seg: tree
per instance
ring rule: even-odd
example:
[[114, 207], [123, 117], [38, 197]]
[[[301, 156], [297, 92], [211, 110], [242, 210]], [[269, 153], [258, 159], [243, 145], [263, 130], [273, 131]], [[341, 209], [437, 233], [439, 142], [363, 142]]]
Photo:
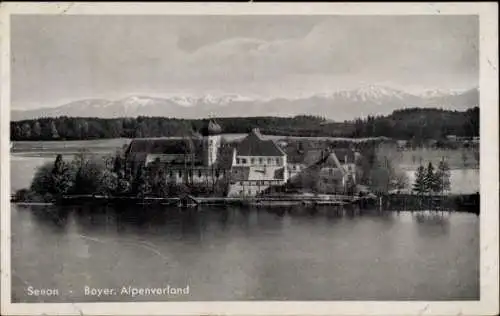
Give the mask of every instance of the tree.
[[144, 197], [150, 194], [151, 192], [151, 185], [150, 180], [147, 174], [147, 171], [145, 167], [143, 167], [138, 169], [135, 178], [134, 177], [133, 187], [132, 189], [135, 194], [140, 197]]
[[63, 195], [68, 193], [71, 189], [74, 184], [74, 175], [71, 171], [67, 163], [64, 162], [61, 153], [56, 157], [52, 171], [51, 183], [52, 187], [52, 191], [51, 193], [57, 196]]
[[434, 172], [434, 167], [432, 163], [433, 162], [429, 162], [427, 168], [425, 172], [424, 180], [424, 184], [425, 192], [427, 193], [434, 192], [438, 186]]
[[415, 181], [413, 186], [413, 190], [418, 194], [421, 195], [425, 193], [426, 191], [426, 186], [425, 181], [426, 173], [425, 169], [426, 168], [421, 165], [417, 168], [417, 170], [415, 174]]
[[132, 181], [126, 177], [123, 171], [119, 171], [121, 172], [118, 172], [118, 176], [117, 187], [115, 193], [116, 194], [120, 195], [130, 193], [130, 192], [132, 189], [132, 184], [131, 186]]
[[148, 177], [151, 184], [151, 190], [153, 194], [159, 197], [164, 197], [168, 195], [168, 191], [167, 180], [166, 172], [164, 166], [161, 165], [159, 161], [155, 161], [149, 169]]
[[28, 123], [24, 123], [21, 128], [22, 136], [24, 139], [28, 139], [31, 138], [31, 128], [29, 124]]
[[436, 184], [434, 192], [439, 192], [442, 194], [446, 191], [450, 190], [450, 179], [451, 175], [450, 170], [448, 163], [444, 160], [441, 160], [438, 165], [438, 167], [435, 174]]
[[51, 135], [53, 139], [57, 139], [59, 138], [59, 134], [54, 121], [52, 121], [51, 124]]
[[48, 163], [38, 168], [31, 183], [30, 190], [35, 193], [43, 197], [47, 200], [49, 200], [54, 197], [59, 197], [70, 192], [74, 184], [74, 171], [71, 166], [63, 161], [62, 155], [58, 155], [53, 163]]
[[102, 194], [108, 195], [112, 195], [116, 192], [118, 188], [118, 184], [119, 180], [117, 174], [112, 172], [111, 170], [105, 170], [102, 174], [100, 181], [100, 184], [97, 191]]
[[391, 183], [394, 188], [394, 189], [401, 190], [408, 188], [409, 184], [409, 180], [407, 175], [403, 172], [396, 172]]
[[42, 132], [41, 128], [40, 123], [39, 121], [35, 121], [33, 125], [32, 131], [33, 133], [33, 138], [34, 136], [37, 140], [38, 139], [42, 136]]
[[100, 191], [101, 187], [102, 175], [105, 170], [105, 165], [101, 162], [96, 160], [89, 156], [87, 152], [82, 150], [79, 154], [76, 155], [73, 161], [73, 165], [75, 166], [76, 170], [75, 182], [73, 190], [74, 194], [92, 194]]

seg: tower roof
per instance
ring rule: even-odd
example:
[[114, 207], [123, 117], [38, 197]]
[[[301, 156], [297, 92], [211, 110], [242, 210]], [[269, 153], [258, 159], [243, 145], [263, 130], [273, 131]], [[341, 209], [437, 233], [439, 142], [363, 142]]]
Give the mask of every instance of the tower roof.
[[210, 119], [204, 126], [200, 131], [203, 136], [216, 135], [221, 134], [222, 130], [221, 126], [212, 119]]

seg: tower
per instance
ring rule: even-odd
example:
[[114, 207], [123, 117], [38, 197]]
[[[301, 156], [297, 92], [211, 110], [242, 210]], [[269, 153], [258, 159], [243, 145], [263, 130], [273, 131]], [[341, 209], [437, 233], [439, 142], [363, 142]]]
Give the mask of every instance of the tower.
[[212, 119], [210, 119], [201, 130], [201, 133], [203, 137], [203, 162], [205, 166], [209, 167], [213, 165], [217, 160], [219, 149], [221, 145], [221, 134], [222, 130], [219, 124], [218, 124]]

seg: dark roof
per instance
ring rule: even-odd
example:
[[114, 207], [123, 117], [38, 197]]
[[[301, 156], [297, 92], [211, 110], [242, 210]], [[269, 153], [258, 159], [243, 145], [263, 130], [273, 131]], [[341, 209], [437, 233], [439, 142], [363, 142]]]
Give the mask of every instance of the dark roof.
[[236, 148], [237, 150], [237, 154], [243, 156], [282, 156], [286, 153], [272, 140], [263, 140], [262, 136], [258, 130], [254, 129], [246, 138], [239, 142]]
[[314, 149], [305, 151], [303, 150], [298, 150], [295, 148], [291, 147], [287, 147], [285, 151], [286, 151], [287, 155], [287, 162], [289, 163], [300, 164], [304, 164], [307, 166], [312, 164], [316, 162], [321, 159], [323, 150], [319, 149]]
[[176, 154], [180, 155], [187, 154], [193, 154], [198, 160], [202, 159], [203, 149], [203, 144], [201, 139], [193, 138], [151, 138], [147, 139], [133, 139], [130, 143], [126, 153], [128, 160], [140, 161], [144, 160], [147, 154]]
[[334, 152], [332, 152], [326, 155], [314, 164], [314, 166], [320, 166], [323, 168], [336, 168], [340, 167], [340, 162], [338, 159], [338, 158]]
[[216, 135], [221, 134], [222, 130], [221, 126], [213, 120], [212, 119], [208, 121], [207, 121], [200, 131], [202, 135], [206, 136], [211, 135]]

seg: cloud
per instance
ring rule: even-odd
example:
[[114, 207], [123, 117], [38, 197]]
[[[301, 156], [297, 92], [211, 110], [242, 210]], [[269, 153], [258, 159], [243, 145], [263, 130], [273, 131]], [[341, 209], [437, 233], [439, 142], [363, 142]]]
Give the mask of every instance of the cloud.
[[312, 16], [270, 17], [266, 16], [216, 17], [177, 16], [129, 17], [97, 17], [87, 16], [41, 17], [15, 17], [12, 24], [13, 80], [13, 99], [15, 103], [55, 102], [59, 99], [98, 97], [130, 91], [148, 91], [163, 93], [179, 90], [201, 91], [215, 89], [239, 93], [291, 94], [299, 90], [321, 90], [359, 82], [389, 82], [398, 85], [427, 86], [451, 88], [468, 84], [478, 85], [478, 18], [471, 16]]

